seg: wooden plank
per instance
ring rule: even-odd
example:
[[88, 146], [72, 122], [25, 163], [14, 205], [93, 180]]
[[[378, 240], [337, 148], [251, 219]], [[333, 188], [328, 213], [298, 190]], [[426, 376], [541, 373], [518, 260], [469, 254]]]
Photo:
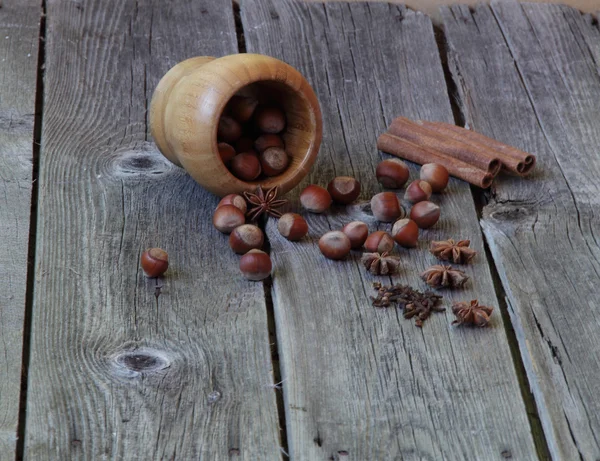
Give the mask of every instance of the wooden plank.
[[596, 303], [600, 293], [600, 249], [598, 242], [600, 207], [597, 197], [600, 166], [597, 143], [600, 136], [600, 78], [597, 58], [600, 52], [600, 32], [590, 19], [565, 6], [495, 3], [493, 9], [481, 6], [471, 11], [461, 6], [443, 10], [454, 76], [461, 95], [467, 122], [479, 131], [539, 155], [537, 172], [530, 179], [502, 178], [497, 184], [484, 211], [482, 224], [507, 294], [512, 320], [553, 459], [598, 459], [600, 455], [599, 347], [600, 319]]
[[11, 2], [0, 8], [0, 138], [0, 239], [3, 249], [0, 255], [0, 385], [0, 460], [14, 459], [18, 424], [26, 290], [32, 183], [33, 144], [39, 27], [41, 9], [38, 1], [29, 0], [21, 2]]
[[[48, 2], [44, 123], [42, 137], [36, 279], [25, 449], [27, 459], [209, 459], [280, 459], [279, 434], [263, 286], [242, 280], [237, 259], [229, 249], [227, 239], [212, 227], [211, 216], [218, 199], [202, 190], [181, 170], [168, 163], [150, 142], [146, 119], [149, 99], [160, 77], [175, 63], [198, 54], [221, 55], [236, 52], [236, 36], [231, 1], [144, 1], [100, 0], [84, 2], [63, 0]], [[138, 263], [141, 252], [152, 245], [167, 249], [172, 265], [163, 281], [162, 294], [155, 299], [155, 282], [144, 277]]]
[[[273, 219], [266, 225], [274, 262], [273, 295], [282, 373], [289, 448], [292, 459], [499, 459], [509, 454], [516, 459], [535, 459], [535, 448], [500, 315], [496, 312], [491, 330], [458, 329], [450, 326], [452, 314], [435, 314], [420, 330], [394, 310], [378, 310], [370, 306], [372, 276], [366, 274], [356, 253], [343, 263], [324, 260], [316, 244], [321, 234], [357, 218], [377, 227], [365, 202], [345, 209], [337, 208], [325, 216], [309, 215], [310, 238], [298, 243], [287, 242], [278, 233]], [[242, 18], [248, 51], [274, 55], [299, 68], [314, 86], [323, 108], [324, 140], [317, 162], [306, 182], [325, 185], [334, 175], [353, 175], [363, 183], [362, 200], [381, 190], [374, 178], [375, 165], [383, 157], [375, 148], [376, 138], [396, 115], [447, 121], [453, 120], [431, 21], [425, 16], [391, 4], [308, 4], [288, 1], [247, 0], [242, 3]], [[444, 293], [447, 301], [479, 298], [483, 303], [497, 304], [470, 189], [465, 183], [453, 180], [447, 193], [433, 199], [441, 203], [444, 217], [436, 228], [423, 233], [419, 250], [401, 251], [402, 272], [392, 280], [425, 288], [417, 274], [436, 260], [427, 251], [428, 240], [453, 237], [470, 238], [481, 255], [466, 269], [474, 283], [464, 292]], [[296, 208], [299, 188], [290, 194]]]

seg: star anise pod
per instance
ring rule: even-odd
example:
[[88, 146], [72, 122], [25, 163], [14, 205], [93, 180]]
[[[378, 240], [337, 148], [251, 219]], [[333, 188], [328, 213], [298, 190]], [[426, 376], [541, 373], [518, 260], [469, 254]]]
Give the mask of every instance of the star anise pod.
[[361, 261], [368, 270], [374, 275], [386, 275], [395, 273], [399, 267], [400, 261], [400, 257], [389, 255], [389, 252], [379, 253], [376, 252], [372, 253], [364, 253], [361, 259]]
[[456, 242], [452, 239], [444, 241], [432, 241], [430, 247], [430, 252], [441, 260], [450, 261], [457, 264], [468, 263], [477, 253], [474, 249], [469, 248], [470, 240], [461, 240]]
[[249, 204], [249, 210], [246, 215], [253, 221], [257, 220], [262, 214], [267, 214], [276, 217], [282, 217], [282, 212], [276, 210], [289, 202], [283, 199], [277, 199], [278, 190], [277, 186], [267, 190], [266, 192], [259, 186], [254, 194], [249, 192], [244, 192], [244, 196]]
[[472, 300], [470, 303], [460, 302], [453, 304], [452, 310], [457, 319], [451, 323], [454, 324], [468, 324], [475, 325], [479, 327], [484, 327], [488, 325], [490, 317], [494, 307], [483, 306], [479, 305], [478, 300]]
[[464, 272], [449, 265], [435, 265], [430, 267], [421, 274], [421, 278], [429, 285], [435, 288], [448, 287], [452, 288], [457, 287], [461, 287], [466, 283], [469, 278]]

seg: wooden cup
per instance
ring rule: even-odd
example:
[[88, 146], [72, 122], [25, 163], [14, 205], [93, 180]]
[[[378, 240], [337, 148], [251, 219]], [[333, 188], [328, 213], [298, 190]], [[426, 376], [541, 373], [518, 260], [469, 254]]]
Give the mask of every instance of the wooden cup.
[[[322, 137], [322, 116], [316, 95], [306, 80], [297, 70], [285, 63], [272, 57], [256, 54], [237, 54], [219, 58], [207, 57], [195, 57], [177, 64], [164, 75], [153, 94], [150, 111], [151, 133], [161, 153], [173, 163], [183, 168], [202, 186], [219, 196], [246, 191], [254, 191], [259, 185], [265, 188], [278, 186], [282, 194], [296, 186], [309, 171], [315, 161]], [[283, 133], [286, 151], [291, 158], [290, 166], [280, 175], [255, 181], [245, 182], [235, 177], [222, 162], [217, 149], [217, 125], [227, 103], [231, 97], [240, 92], [244, 93], [245, 88], [251, 88], [258, 99], [277, 104], [286, 113], [286, 127]]]

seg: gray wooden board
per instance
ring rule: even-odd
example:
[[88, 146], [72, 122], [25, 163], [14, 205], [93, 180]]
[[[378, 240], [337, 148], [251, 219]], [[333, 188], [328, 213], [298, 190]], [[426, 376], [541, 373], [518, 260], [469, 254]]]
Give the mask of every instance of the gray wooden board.
[[[197, 55], [222, 55], [236, 52], [236, 36], [231, 1], [87, 1], [59, 0], [48, 2], [46, 56], [45, 103], [41, 154], [36, 275], [26, 433], [26, 457], [31, 460], [132, 459], [281, 459], [279, 432], [263, 286], [240, 278], [237, 258], [229, 249], [226, 237], [212, 227], [211, 216], [218, 199], [204, 191], [183, 172], [163, 159], [150, 140], [146, 119], [149, 99], [160, 77], [179, 61]], [[155, 281], [145, 278], [139, 267], [140, 252], [154, 245], [169, 251], [171, 266], [163, 281], [162, 295], [155, 299]]]
[[553, 459], [576, 459], [595, 460], [600, 458], [600, 314], [597, 307], [600, 294], [600, 250], [598, 239], [600, 208], [598, 199], [600, 170], [599, 144], [600, 134], [600, 32], [590, 17], [564, 6], [506, 2], [470, 9], [458, 6], [443, 10], [452, 71], [460, 93], [467, 122], [475, 129], [538, 155], [538, 165], [533, 176], [527, 179], [503, 178], [496, 183], [489, 203], [484, 209], [482, 225], [507, 294], [511, 317]]
[[14, 459], [17, 436], [24, 322], [31, 200], [34, 120], [40, 12], [39, 1], [29, 0], [21, 2], [7, 2], [0, 10], [0, 216], [0, 288], [0, 460]]
[[[370, 306], [371, 284], [376, 278], [387, 284], [391, 279], [369, 276], [360, 265], [358, 252], [342, 263], [324, 260], [316, 244], [321, 234], [357, 218], [377, 227], [367, 205], [361, 203], [320, 216], [309, 215], [310, 236], [299, 243], [289, 243], [278, 234], [274, 218], [266, 225], [274, 262], [273, 297], [282, 372], [289, 450], [295, 460], [332, 459], [501, 459], [508, 454], [515, 459], [536, 459], [536, 453], [500, 314], [495, 312], [490, 330], [451, 327], [452, 313], [434, 314], [421, 330], [395, 310], [379, 310]], [[361, 181], [363, 201], [381, 190], [373, 175], [377, 162], [385, 156], [375, 150], [376, 138], [396, 115], [452, 122], [452, 114], [431, 22], [425, 15], [387, 4], [309, 4], [287, 1], [243, 0], [242, 18], [248, 51], [274, 55], [297, 67], [312, 83], [320, 99], [324, 117], [324, 139], [317, 163], [303, 185], [314, 183], [324, 185], [336, 175], [352, 175]], [[466, 290], [445, 294], [447, 307], [452, 300], [480, 299], [483, 304], [497, 304], [471, 192], [467, 184], [453, 179], [447, 192], [433, 199], [442, 205], [442, 218], [438, 226], [423, 233], [418, 250], [401, 250], [402, 270], [393, 280], [426, 289], [417, 275], [436, 260], [426, 249], [430, 239], [469, 238], [480, 253], [474, 264], [464, 268], [473, 280]], [[289, 195], [296, 209], [299, 188]]]

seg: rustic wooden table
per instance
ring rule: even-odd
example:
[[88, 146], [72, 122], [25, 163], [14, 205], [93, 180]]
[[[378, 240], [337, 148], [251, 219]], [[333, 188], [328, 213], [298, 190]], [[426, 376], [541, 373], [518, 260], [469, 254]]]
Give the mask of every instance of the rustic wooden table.
[[[434, 28], [428, 16], [386, 3], [301, 3], [288, 0], [243, 0], [237, 20], [230, 0], [51, 0], [40, 6], [40, 0], [4, 0], [0, 13], [0, 190], [0, 459], [61, 460], [91, 459], [184, 460], [206, 459], [387, 460], [600, 459], [600, 155], [600, 30], [595, 19], [563, 6], [498, 2], [490, 6], [443, 8], [443, 27]], [[322, 233], [357, 218], [377, 226], [363, 203], [322, 216], [309, 216], [310, 238], [295, 244], [281, 238], [272, 219], [265, 226], [275, 267], [271, 282], [254, 284], [241, 278], [226, 239], [210, 225], [217, 199], [160, 156], [149, 135], [147, 105], [159, 78], [175, 63], [195, 55], [224, 55], [241, 51], [264, 53], [286, 60], [305, 74], [319, 96], [324, 116], [324, 139], [317, 163], [304, 183], [325, 183], [336, 175], [353, 175], [362, 182], [364, 201], [379, 190], [373, 168], [384, 155], [375, 149], [375, 139], [397, 115], [463, 124], [538, 155], [536, 174], [525, 180], [502, 176], [489, 191], [476, 190], [456, 179], [439, 199], [444, 214], [438, 226], [424, 233], [419, 249], [402, 252], [402, 271], [393, 281], [424, 287], [417, 274], [435, 260], [426, 250], [428, 239], [470, 238], [480, 257], [466, 269], [474, 282], [464, 292], [444, 293], [446, 302], [474, 299], [499, 307], [488, 330], [451, 327], [451, 312], [433, 315], [420, 330], [394, 310], [375, 309], [369, 303], [373, 278], [360, 267], [358, 253], [342, 263], [324, 260], [315, 243]], [[166, 248], [173, 263], [157, 299], [154, 280], [145, 279], [138, 266], [140, 252], [150, 245]], [[297, 204], [298, 189], [288, 195]]]

